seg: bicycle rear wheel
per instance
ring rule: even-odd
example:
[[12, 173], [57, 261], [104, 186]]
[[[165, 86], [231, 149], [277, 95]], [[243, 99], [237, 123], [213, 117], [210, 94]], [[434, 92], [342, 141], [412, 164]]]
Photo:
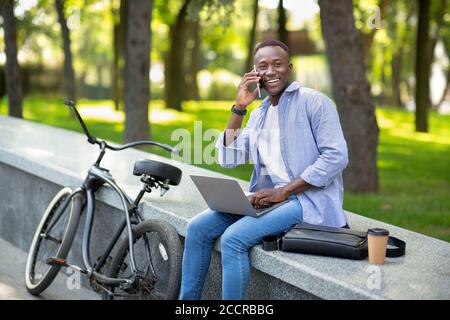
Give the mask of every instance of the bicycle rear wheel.
[[[149, 300], [172, 300], [177, 299], [180, 287], [181, 271], [182, 249], [181, 243], [177, 232], [174, 227], [164, 221], [152, 220], [147, 220], [137, 225], [133, 230], [134, 251], [136, 266], [140, 275], [135, 283], [130, 287], [125, 288], [119, 285], [110, 288], [113, 296], [106, 294], [102, 295], [104, 299], [126, 299]], [[128, 236], [122, 240], [116, 255], [111, 262], [109, 269], [107, 273], [109, 277], [116, 278], [130, 278], [132, 275], [130, 258]]]
[[57, 275], [61, 267], [49, 265], [47, 261], [50, 257], [66, 258], [75, 236], [82, 208], [82, 195], [79, 193], [74, 193], [71, 188], [66, 187], [59, 191], [52, 200], [43, 215], [34, 236], [29, 250], [25, 274], [25, 282], [27, 290], [33, 295], [37, 295], [46, 289], [52, 282]]

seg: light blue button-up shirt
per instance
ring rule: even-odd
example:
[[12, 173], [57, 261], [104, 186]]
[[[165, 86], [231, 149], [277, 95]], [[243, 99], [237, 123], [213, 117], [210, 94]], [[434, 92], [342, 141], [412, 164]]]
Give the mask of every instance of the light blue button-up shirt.
[[[290, 181], [294, 180], [300, 177], [313, 187], [297, 195], [303, 209], [303, 221], [313, 224], [337, 227], [344, 226], [348, 221], [343, 210], [343, 185], [342, 172], [348, 164], [348, 153], [347, 146], [340, 123], [337, 111], [331, 99], [318, 91], [301, 86], [298, 82], [292, 82], [279, 99], [279, 105], [280, 150]], [[251, 112], [248, 122], [236, 140], [227, 147], [224, 146], [224, 132], [221, 133], [216, 145], [218, 149], [218, 160], [222, 167], [232, 168], [240, 164], [251, 162], [255, 165], [251, 178], [249, 191], [253, 192], [265, 188], [274, 188], [270, 176], [261, 174], [262, 166], [257, 148], [257, 137], [263, 126], [267, 110], [271, 103], [267, 96], [260, 106]]]

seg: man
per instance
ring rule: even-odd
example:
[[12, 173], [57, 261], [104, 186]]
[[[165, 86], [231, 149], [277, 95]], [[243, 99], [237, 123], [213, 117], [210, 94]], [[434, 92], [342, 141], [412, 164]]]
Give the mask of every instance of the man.
[[[342, 207], [343, 197], [343, 187], [342, 172], [348, 162], [347, 147], [340, 124], [338, 114], [331, 100], [317, 91], [303, 87], [297, 82], [289, 83], [292, 70], [288, 47], [278, 40], [268, 40], [258, 44], [254, 51], [254, 60], [256, 71], [246, 73], [238, 88], [237, 98], [226, 130], [220, 136], [216, 145], [219, 151], [219, 161], [222, 166], [231, 168], [251, 160], [255, 164], [250, 183], [251, 202], [256, 207], [289, 199], [287, 203], [259, 217], [243, 216], [207, 210], [192, 219], [187, 228], [183, 265], [180, 299], [200, 299], [205, 277], [208, 270], [215, 239], [221, 235], [222, 283], [222, 299], [244, 299], [250, 269], [248, 252], [251, 247], [261, 243], [263, 236], [279, 234], [289, 229], [295, 224], [303, 221], [314, 224], [338, 227], [347, 226], [347, 221]], [[258, 94], [258, 89], [249, 89], [259, 83], [269, 95], [259, 107], [252, 112], [245, 128], [241, 128], [246, 109]]]

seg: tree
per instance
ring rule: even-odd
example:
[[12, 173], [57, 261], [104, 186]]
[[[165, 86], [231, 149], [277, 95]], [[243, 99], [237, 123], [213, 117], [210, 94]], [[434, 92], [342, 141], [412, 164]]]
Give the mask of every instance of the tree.
[[279, 0], [278, 5], [278, 32], [279, 40], [286, 44], [288, 47], [289, 45], [288, 36], [288, 32], [286, 28], [286, 20], [287, 22], [286, 16], [286, 12], [283, 5], [284, 0]]
[[165, 60], [165, 91], [164, 98], [167, 108], [171, 108], [177, 110], [181, 110], [182, 108], [181, 104], [185, 96], [184, 87], [184, 77], [185, 75], [184, 60], [186, 44], [186, 37], [187, 23], [186, 19], [188, 12], [188, 7], [191, 1], [192, 0], [184, 0], [182, 5], [179, 11], [175, 22], [170, 29], [170, 48]]
[[5, 72], [6, 92], [8, 96], [9, 108], [9, 115], [12, 116], [22, 118], [22, 84], [21, 80], [20, 69], [17, 58], [17, 46], [16, 39], [17, 41], [16, 28], [16, 19], [14, 16], [14, 0], [2, 0], [1, 4], [1, 8], [3, 19], [6, 59]]
[[323, 37], [326, 45], [326, 50], [329, 61], [332, 80], [333, 92], [341, 120], [349, 151], [349, 164], [344, 173], [344, 181], [347, 188], [353, 192], [377, 192], [379, 187], [378, 180], [377, 158], [378, 128], [375, 113], [375, 107], [371, 97], [370, 86], [365, 74], [365, 66], [363, 58], [363, 49], [361, 33], [357, 31], [354, 20], [352, 0], [331, 1], [327, 0], [319, 0], [321, 25]]
[[450, 87], [450, 65], [446, 67], [448, 68], [447, 69], [445, 73], [446, 81], [441, 97], [438, 101], [433, 107], [436, 110], [438, 110], [441, 104], [444, 102], [447, 95], [448, 91]]
[[418, 0], [418, 23], [416, 47], [416, 65], [415, 69], [416, 77], [416, 87], [415, 94], [416, 110], [415, 119], [416, 131], [421, 132], [428, 132], [428, 120], [429, 96], [430, 92], [429, 88], [430, 70], [429, 56], [430, 52], [430, 45], [431, 45], [429, 33], [430, 15], [430, 0]]
[[[413, 46], [409, 29], [409, 22], [414, 13], [414, 2], [411, 4], [406, 2], [398, 1], [391, 6], [390, 15], [390, 20], [387, 27], [388, 34], [391, 39], [391, 45], [392, 55], [390, 64], [391, 68], [391, 89], [392, 93], [391, 102], [393, 105], [400, 106], [404, 105], [401, 92], [401, 83], [405, 80], [403, 76], [404, 62], [404, 55], [410, 51], [407, 46]], [[406, 16], [406, 19], [401, 19], [398, 13], [402, 16]]]
[[[430, 39], [429, 50], [427, 56], [427, 63], [430, 69], [434, 60], [434, 53], [437, 42], [441, 39], [443, 40], [444, 44], [448, 46], [448, 37], [446, 40], [445, 36], [448, 32], [448, 22], [445, 21], [444, 16], [447, 12], [448, 2], [447, 0], [433, 1], [430, 6], [430, 27], [429, 25], [430, 33]], [[428, 101], [428, 106], [432, 107], [431, 97], [432, 96], [428, 95], [429, 103]]]
[[391, 1], [387, 0], [366, 0], [354, 2], [354, 8], [355, 24], [357, 28], [363, 35], [364, 59], [366, 64], [369, 81], [375, 90], [372, 93], [380, 104], [390, 104], [400, 106], [407, 100], [406, 94], [410, 87], [410, 81], [414, 76], [414, 65], [410, 63], [415, 61], [415, 40], [413, 36], [416, 28], [415, 11], [415, 2], [404, 0]]
[[199, 100], [200, 98], [199, 90], [197, 80], [197, 75], [200, 69], [201, 52], [200, 23], [200, 19], [195, 19], [197, 20], [187, 22], [187, 37], [186, 48], [187, 53], [184, 60], [185, 66], [185, 77], [180, 80], [184, 79], [185, 87], [186, 87], [184, 99], [189, 100]]
[[[441, 97], [438, 101], [433, 107], [436, 110], [438, 110], [440, 106], [445, 100], [448, 91], [450, 87], [450, 63], [449, 63], [445, 72], [446, 81], [443, 92]], [[445, 31], [441, 37], [442, 37], [442, 41], [444, 44], [444, 48], [446, 53], [449, 58], [450, 56], [450, 19], [445, 29]]]
[[[367, 33], [363, 33], [363, 41], [364, 55], [364, 59], [365, 63], [368, 63], [369, 58], [370, 54], [370, 50], [372, 46], [375, 35], [379, 27], [372, 26], [371, 30]], [[389, 0], [379, 0], [378, 3], [377, 7], [379, 11], [375, 12], [375, 15], [379, 14], [380, 21], [384, 16], [387, 8], [389, 4]], [[375, 18], [377, 17], [371, 17], [373, 18], [371, 19]]]
[[127, 0], [119, 0], [119, 9], [116, 8], [114, 0], [112, 0], [111, 5], [113, 21], [113, 56], [111, 78], [111, 89], [112, 97], [116, 111], [120, 110], [120, 101], [123, 100], [123, 76], [124, 53], [126, 25], [126, 10], [128, 2]]
[[150, 25], [153, 5], [153, 0], [134, 0], [128, 2], [127, 31], [126, 36], [125, 59], [125, 123], [124, 142], [148, 139], [150, 135], [149, 116], [149, 102], [150, 96], [149, 79], [150, 61], [151, 35], [151, 29]]
[[252, 26], [249, 34], [248, 41], [248, 52], [245, 66], [243, 74], [247, 73], [253, 66], [253, 50], [255, 46], [256, 38], [256, 33], [258, 17], [259, 11], [258, 0], [254, 0], [253, 4], [252, 19]]
[[64, 60], [64, 80], [66, 91], [67, 97], [71, 99], [76, 100], [76, 88], [75, 75], [73, 67], [71, 48], [70, 32], [68, 27], [66, 18], [64, 14], [64, 6], [65, 0], [55, 0], [55, 4], [56, 10], [58, 14], [58, 21], [60, 25], [63, 40]]

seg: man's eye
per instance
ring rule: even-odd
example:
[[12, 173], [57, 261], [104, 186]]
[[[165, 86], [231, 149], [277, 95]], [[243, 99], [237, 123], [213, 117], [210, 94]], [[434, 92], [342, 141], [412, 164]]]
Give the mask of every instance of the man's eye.
[[267, 66], [259, 66], [259, 69], [262, 70], [266, 70], [267, 68]]

